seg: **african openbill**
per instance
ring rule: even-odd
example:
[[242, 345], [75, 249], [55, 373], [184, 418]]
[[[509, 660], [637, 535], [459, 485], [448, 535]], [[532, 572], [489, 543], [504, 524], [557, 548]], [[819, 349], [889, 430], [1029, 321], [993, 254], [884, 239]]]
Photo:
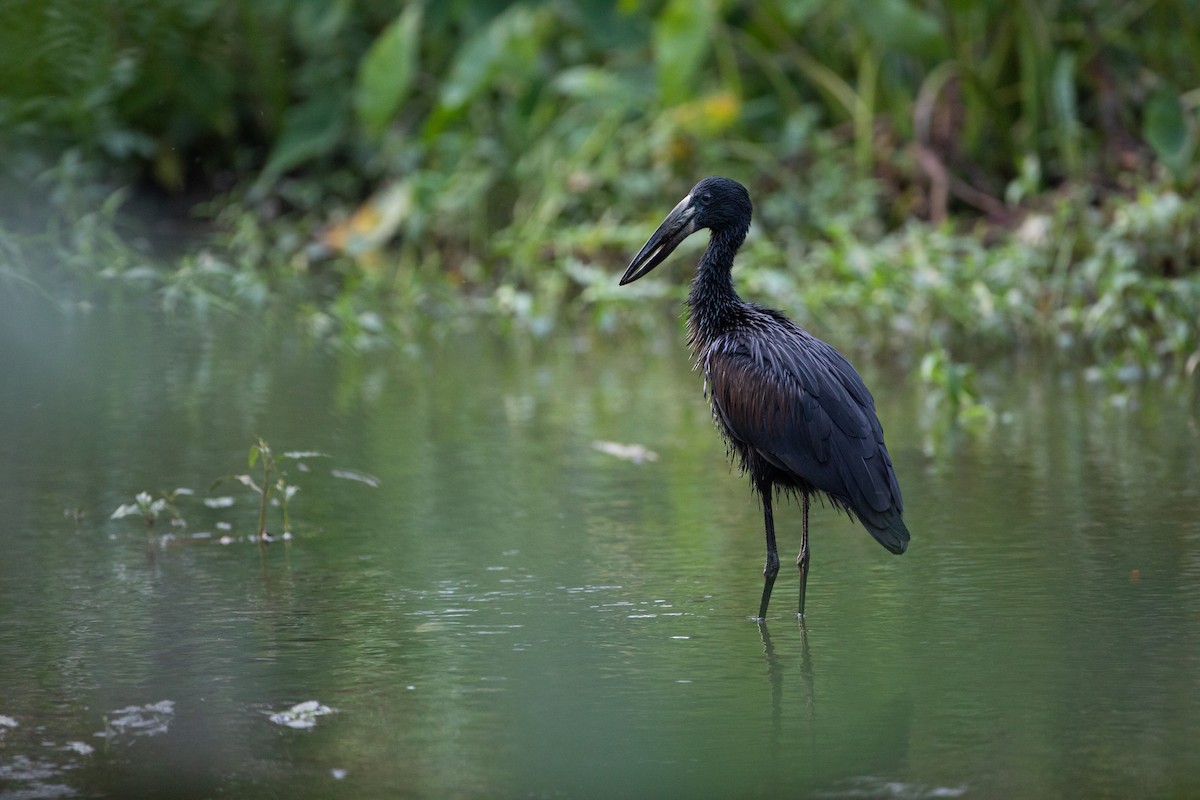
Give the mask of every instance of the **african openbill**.
[[750, 228], [752, 206], [747, 190], [736, 181], [711, 176], [697, 183], [670, 213], [630, 263], [619, 284], [625, 285], [651, 272], [688, 236], [704, 227], [710, 230], [710, 242], [700, 261], [688, 297], [688, 342], [702, 371], [715, 422], [760, 497], [764, 514], [767, 553], [759, 618], [764, 620], [779, 565], [772, 508], [772, 494], [783, 492], [799, 495], [803, 515], [801, 548], [797, 558], [799, 574], [799, 615], [803, 618], [809, 565], [808, 518], [810, 495], [823, 492], [834, 507], [856, 516], [870, 534], [893, 554], [904, 553], [910, 537], [902, 517], [903, 501], [870, 393], [851, 364], [831, 346], [808, 333], [778, 311], [741, 300], [734, 289], [731, 274], [734, 258]]

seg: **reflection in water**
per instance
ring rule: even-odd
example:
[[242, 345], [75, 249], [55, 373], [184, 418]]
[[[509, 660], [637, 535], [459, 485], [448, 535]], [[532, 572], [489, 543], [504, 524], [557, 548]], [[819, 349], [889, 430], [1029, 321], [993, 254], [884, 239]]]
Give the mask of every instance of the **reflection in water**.
[[[1022, 368], [979, 383], [1006, 422], [980, 434], [949, 437], [925, 456], [923, 430], [894, 422], [887, 433], [920, 537], [904, 560], [878, 561], [857, 525], [817, 507], [822, 570], [813, 573], [806, 624], [748, 627], [744, 614], [761, 589], [758, 510], [729, 472], [683, 354], [640, 347], [634, 364], [623, 341], [508, 342], [481, 335], [419, 342], [420, 354], [333, 355], [234, 331], [197, 337], [134, 317], [53, 325], [30, 317], [21, 335], [0, 339], [6, 380], [0, 383], [0, 494], [5, 500], [0, 592], [0, 794], [164, 795], [185, 776], [194, 796], [288, 794], [296, 796], [637, 796], [1181, 796], [1200, 781], [1193, 743], [1200, 737], [1200, 587], [1200, 451], [1187, 400], [1146, 386], [1137, 405], [1114, 408], [1100, 389], [1054, 371]], [[294, 541], [254, 546], [255, 504], [184, 507], [188, 535], [157, 539], [149, 561], [140, 525], [107, 517], [138, 490], [205, 489], [214, 478], [240, 469], [257, 434], [282, 450], [320, 450], [379, 485], [313, 472], [290, 476], [302, 489], [292, 501]], [[97, 739], [107, 709], [144, 709], [167, 698], [174, 703], [162, 734]], [[919, 419], [920, 388], [870, 374], [884, 419]], [[273, 724], [269, 715], [315, 699], [336, 711], [306, 731]], [[615, 442], [658, 458], [616, 458], [594, 442]], [[781, 526], [780, 545], [797, 543], [799, 530]], [[194, 538], [228, 521], [230, 535]]]
[[771, 696], [771, 762], [776, 771], [785, 770], [793, 763], [790, 750], [785, 750], [785, 745], [790, 748], [800, 747], [809, 753], [816, 752], [814, 733], [816, 691], [812, 658], [809, 646], [808, 633], [804, 618], [797, 617], [797, 631], [800, 647], [798, 663], [790, 666], [798, 667], [801, 687], [801, 696], [792, 698], [793, 705], [801, 710], [796, 721], [797, 734], [785, 736], [783, 725], [784, 719], [784, 673], [787, 667], [776, 651], [766, 620], [756, 620], [763, 651]]
[[[782, 708], [783, 698], [783, 677], [779, 659], [775, 651], [766, 622], [760, 618], [757, 622], [768, 672], [769, 683], [771, 691], [772, 725], [772, 750], [777, 764], [781, 735]], [[807, 651], [807, 642], [804, 649]]]
[[[778, 735], [782, 716], [783, 684], [783, 671], [772, 641], [767, 623], [758, 619], [757, 623], [768, 669], [769, 683], [771, 687], [771, 699], [773, 728]], [[808, 642], [807, 629], [803, 618], [798, 618], [797, 623], [801, 648], [799, 670], [805, 688], [804, 697], [805, 719], [812, 720], [815, 694], [812, 661]]]

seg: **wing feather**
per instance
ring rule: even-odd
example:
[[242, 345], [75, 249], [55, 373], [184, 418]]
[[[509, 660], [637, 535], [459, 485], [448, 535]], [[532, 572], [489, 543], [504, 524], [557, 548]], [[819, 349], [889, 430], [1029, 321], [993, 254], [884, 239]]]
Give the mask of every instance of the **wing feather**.
[[716, 340], [701, 357], [716, 414], [730, 438], [754, 450], [770, 463], [792, 474], [853, 510], [873, 533], [894, 528], [904, 506], [869, 390], [853, 367], [836, 350], [781, 317], [774, 318], [783, 325], [771, 324], [772, 337], [756, 336], [739, 331]]

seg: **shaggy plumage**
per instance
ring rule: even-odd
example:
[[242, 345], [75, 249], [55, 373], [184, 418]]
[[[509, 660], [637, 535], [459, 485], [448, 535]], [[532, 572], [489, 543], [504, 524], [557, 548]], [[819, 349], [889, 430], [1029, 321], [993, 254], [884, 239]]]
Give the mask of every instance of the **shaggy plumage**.
[[749, 196], [742, 184], [723, 178], [705, 178], [680, 202], [633, 260], [621, 281], [623, 285], [648, 273], [691, 233], [706, 227], [712, 232], [709, 244], [698, 266], [688, 299], [689, 343], [702, 373], [716, 424], [763, 502], [768, 557], [759, 617], [764, 617], [779, 564], [774, 533], [772, 495], [780, 490], [800, 496], [803, 512], [802, 546], [797, 561], [800, 572], [800, 615], [804, 614], [804, 598], [810, 556], [807, 531], [809, 496], [822, 492], [835, 507], [855, 515], [871, 535], [892, 553], [904, 553], [910, 537], [903, 520], [903, 500], [870, 392], [849, 362], [831, 346], [809, 334], [778, 311], [741, 300], [734, 289], [731, 274], [734, 258], [749, 230], [752, 208]]

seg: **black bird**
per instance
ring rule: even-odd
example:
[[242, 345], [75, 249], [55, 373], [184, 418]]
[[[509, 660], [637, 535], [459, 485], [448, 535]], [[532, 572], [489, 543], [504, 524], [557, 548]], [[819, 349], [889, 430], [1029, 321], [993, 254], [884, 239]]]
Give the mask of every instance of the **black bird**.
[[809, 565], [808, 518], [810, 495], [823, 492], [834, 507], [856, 516], [870, 534], [892, 553], [903, 554], [911, 537], [902, 519], [903, 501], [870, 392], [849, 362], [831, 346], [808, 333], [778, 311], [741, 300], [734, 289], [731, 274], [734, 258], [750, 228], [752, 205], [747, 190], [736, 181], [711, 176], [699, 182], [670, 213], [630, 263], [619, 284], [625, 285], [653, 271], [686, 237], [703, 228], [710, 229], [710, 242], [698, 265], [688, 299], [688, 341], [696, 359], [696, 368], [702, 371], [715, 422], [763, 502], [767, 554], [758, 619], [764, 619], [779, 565], [772, 509], [772, 495], [780, 491], [800, 496], [803, 514], [801, 549], [797, 558], [799, 573], [799, 615], [803, 618]]

